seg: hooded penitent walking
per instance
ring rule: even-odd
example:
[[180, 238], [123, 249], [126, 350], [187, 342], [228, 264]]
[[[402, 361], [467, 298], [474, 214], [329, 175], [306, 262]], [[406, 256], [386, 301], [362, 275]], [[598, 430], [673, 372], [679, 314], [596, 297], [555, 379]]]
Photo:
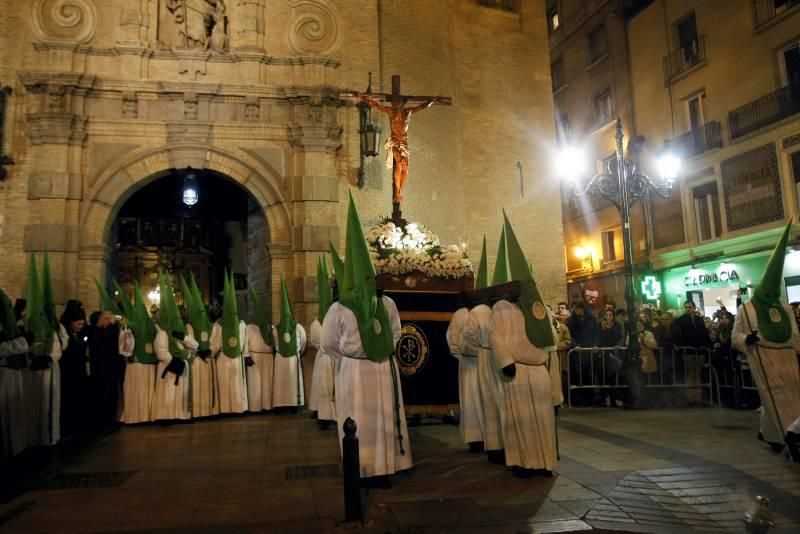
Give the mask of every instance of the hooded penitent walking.
[[200, 292], [193, 274], [190, 277], [191, 287], [181, 278], [185, 302], [188, 316], [187, 333], [197, 345], [196, 355], [190, 361], [192, 376], [192, 418], [198, 418], [213, 416], [219, 414], [219, 397], [217, 383], [217, 365], [211, 350], [212, 325], [207, 315]]
[[340, 442], [344, 435], [342, 424], [348, 417], [355, 419], [358, 429], [361, 478], [380, 477], [368, 483], [384, 487], [390, 484], [386, 476], [411, 467], [412, 461], [398, 368], [394, 353], [401, 329], [398, 311], [391, 298], [378, 296], [376, 276], [361, 224], [351, 194], [348, 213], [344, 266], [335, 250], [332, 251], [340, 300], [332, 304], [323, 321], [322, 347], [336, 362], [337, 371], [335, 380], [336, 406]]
[[462, 442], [468, 445], [471, 452], [481, 452], [483, 448], [483, 416], [480, 404], [480, 395], [478, 387], [478, 354], [481, 349], [479, 345], [469, 343], [464, 334], [470, 315], [470, 311], [466, 304], [466, 300], [463, 294], [458, 296], [459, 306], [453, 315], [447, 329], [446, 337], [451, 355], [459, 361], [459, 429]]
[[24, 373], [28, 363], [29, 345], [19, 330], [11, 301], [4, 291], [0, 290], [0, 457], [10, 457], [23, 451], [28, 445], [28, 429], [24, 385]]
[[250, 286], [250, 293], [251, 306], [254, 310], [254, 321], [247, 325], [246, 338], [248, 353], [254, 364], [247, 367], [247, 384], [249, 412], [272, 411], [272, 388], [274, 369], [274, 350], [275, 342], [273, 336], [272, 325], [267, 317], [265, 305]]
[[128, 424], [144, 423], [152, 420], [152, 406], [158, 359], [155, 352], [154, 341], [156, 337], [156, 327], [152, 320], [145, 304], [141, 289], [137, 282], [134, 286], [134, 300], [127, 313], [127, 323], [134, 336], [133, 354], [127, 358], [123, 391], [124, 401], [121, 422]]
[[490, 342], [494, 356], [503, 374], [502, 384], [504, 405], [503, 428], [503, 439], [505, 446], [506, 465], [511, 466], [515, 475], [524, 477], [533, 474], [551, 475], [557, 463], [555, 424], [550, 379], [547, 367], [548, 354], [556, 345], [551, 323], [535, 282], [531, 267], [525, 257], [508, 219], [504, 214], [510, 273], [512, 280], [520, 284], [520, 295], [513, 302], [507, 299], [500, 300], [493, 307], [490, 322]]
[[289, 408], [293, 411], [305, 404], [303, 375], [300, 359], [305, 350], [307, 340], [305, 330], [294, 318], [286, 287], [285, 280], [281, 276], [281, 312], [280, 321], [273, 329], [273, 336], [276, 342], [276, 352], [274, 364], [273, 387], [273, 407], [278, 408]]
[[191, 370], [188, 362], [190, 351], [197, 348], [196, 342], [185, 334], [185, 326], [180, 316], [172, 286], [165, 275], [160, 273], [160, 303], [158, 329], [155, 339], [155, 351], [158, 361], [156, 381], [152, 407], [152, 420], [186, 420], [191, 418]]
[[28, 445], [52, 445], [58, 442], [60, 438], [60, 368], [58, 363], [62, 354], [61, 343], [57, 334], [57, 325], [49, 319], [45, 309], [45, 301], [44, 296], [46, 289], [50, 284], [49, 273], [45, 270], [46, 279], [40, 279], [33, 254], [31, 254], [27, 290], [27, 303], [25, 309], [25, 325], [31, 339], [30, 348], [30, 371], [26, 374], [24, 387], [25, 391], [29, 426], [28, 431]]
[[233, 277], [225, 273], [223, 304], [223, 312], [221, 320], [214, 325], [211, 337], [211, 350], [216, 356], [220, 413], [243, 413], [248, 410], [247, 391], [245, 383], [245, 359], [249, 357], [246, 351], [246, 338], [245, 323], [239, 320]]
[[[489, 331], [491, 314], [490, 301], [484, 296], [472, 294], [473, 305], [464, 332], [464, 340], [466, 344], [479, 348], [477, 358], [477, 379], [483, 423], [484, 447], [491, 462], [501, 465], [505, 463], [503, 448], [502, 422], [503, 408], [502, 374], [492, 352]], [[508, 266], [504, 231], [502, 229], [495, 269], [492, 282], [493, 286], [508, 282]], [[481, 258], [475, 284], [476, 291], [485, 289], [488, 285], [488, 264], [486, 250], [486, 243], [484, 238]]]
[[329, 423], [336, 420], [334, 397], [334, 383], [335, 373], [334, 360], [321, 348], [322, 326], [325, 316], [332, 303], [333, 298], [332, 289], [329, 282], [329, 276], [327, 263], [322, 257], [317, 266], [317, 276], [319, 299], [318, 315], [309, 327], [309, 343], [317, 351], [313, 367], [311, 388], [309, 398], [309, 409], [316, 412], [321, 428], [326, 428]]
[[800, 439], [800, 374], [796, 354], [800, 349], [800, 335], [790, 307], [782, 298], [783, 269], [787, 243], [791, 232], [791, 222], [786, 226], [766, 267], [760, 283], [753, 292], [751, 300], [740, 306], [734, 324], [732, 338], [735, 346], [745, 353], [762, 402], [761, 431], [765, 440], [775, 444], [785, 443], [794, 461], [800, 463], [800, 451], [797, 446]]

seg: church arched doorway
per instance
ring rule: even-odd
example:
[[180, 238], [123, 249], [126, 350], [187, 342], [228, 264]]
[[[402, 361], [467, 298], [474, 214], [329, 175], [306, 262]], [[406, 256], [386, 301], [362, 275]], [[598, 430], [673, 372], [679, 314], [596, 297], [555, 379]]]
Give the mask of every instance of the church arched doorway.
[[149, 305], [155, 310], [159, 304], [158, 273], [162, 271], [169, 274], [177, 291], [178, 301], [182, 303], [179, 275], [193, 273], [205, 301], [214, 310], [218, 310], [222, 302], [223, 278], [226, 271], [233, 273], [237, 291], [240, 316], [247, 319], [248, 286], [252, 286], [256, 293], [266, 301], [269, 310], [271, 269], [267, 248], [269, 230], [264, 213], [253, 195], [229, 177], [213, 170], [185, 168], [168, 170], [134, 192], [119, 206], [111, 225], [108, 244], [111, 249], [107, 273], [119, 282], [125, 292], [131, 294], [134, 282], [138, 282]]

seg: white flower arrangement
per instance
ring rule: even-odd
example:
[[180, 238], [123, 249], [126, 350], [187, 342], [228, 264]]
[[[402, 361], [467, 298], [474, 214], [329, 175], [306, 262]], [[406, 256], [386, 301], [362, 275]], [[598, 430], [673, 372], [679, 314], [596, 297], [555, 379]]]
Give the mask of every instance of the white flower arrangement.
[[447, 247], [441, 246], [438, 236], [424, 226], [416, 223], [408, 223], [404, 228], [396, 225], [388, 218], [384, 218], [379, 224], [369, 229], [366, 237], [377, 273], [397, 276], [417, 272], [422, 273], [429, 277], [457, 279], [466, 277], [473, 272], [472, 265], [468, 257], [466, 246], [451, 245]]

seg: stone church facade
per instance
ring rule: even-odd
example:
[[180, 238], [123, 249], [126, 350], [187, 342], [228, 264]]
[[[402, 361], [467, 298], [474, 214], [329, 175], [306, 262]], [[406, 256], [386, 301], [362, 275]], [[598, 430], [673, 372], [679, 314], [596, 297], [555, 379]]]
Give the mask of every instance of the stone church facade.
[[[239, 183], [262, 208], [267, 227], [263, 269], [250, 270], [251, 279], [264, 275], [263, 287], [274, 295], [284, 273], [302, 321], [315, 312], [315, 263], [330, 241], [343, 242], [347, 192], [351, 188], [367, 225], [391, 211], [391, 177], [381, 156], [367, 160], [365, 186], [357, 188], [359, 160], [358, 113], [352, 104], [338, 99], [339, 91], [364, 90], [371, 71], [374, 91], [389, 92], [391, 74], [401, 74], [403, 93], [451, 96], [452, 107], [437, 106], [413, 119], [410, 130], [411, 170], [403, 207], [405, 218], [422, 222], [439, 234], [444, 244], [467, 240], [476, 263], [483, 233], [488, 237], [492, 261], [505, 207], [532, 261], [548, 302], [564, 297], [564, 258], [558, 184], [550, 177], [549, 156], [553, 141], [553, 112], [543, 0], [521, 0], [511, 13], [473, 0], [4, 0], [0, 29], [0, 85], [11, 87], [5, 113], [3, 153], [14, 159], [0, 185], [0, 285], [14, 298], [23, 292], [29, 253], [49, 251], [58, 303], [77, 296], [91, 308], [98, 302], [93, 279], [104, 280], [113, 254], [110, 231], [118, 209], [136, 190], [177, 168], [211, 169]], [[372, 114], [387, 133], [386, 119], [377, 112]]]

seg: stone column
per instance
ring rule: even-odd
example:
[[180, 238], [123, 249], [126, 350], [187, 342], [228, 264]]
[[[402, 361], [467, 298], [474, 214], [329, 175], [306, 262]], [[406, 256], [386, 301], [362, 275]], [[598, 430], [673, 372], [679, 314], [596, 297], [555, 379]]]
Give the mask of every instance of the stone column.
[[231, 39], [231, 48], [237, 50], [242, 50], [254, 52], [264, 52], [265, 22], [265, 0], [237, 0], [235, 24], [236, 30]]

